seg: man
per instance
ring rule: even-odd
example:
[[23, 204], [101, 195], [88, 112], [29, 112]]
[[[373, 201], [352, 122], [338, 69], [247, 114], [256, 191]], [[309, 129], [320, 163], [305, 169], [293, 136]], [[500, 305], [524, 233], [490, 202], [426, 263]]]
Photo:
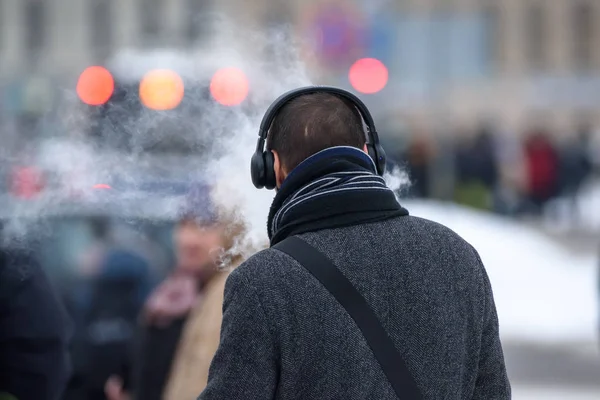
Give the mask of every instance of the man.
[[209, 197], [192, 192], [181, 219], [174, 229], [173, 236], [176, 264], [173, 271], [154, 291], [146, 302], [141, 314], [141, 335], [136, 339], [137, 345], [130, 373], [130, 388], [124, 388], [123, 377], [112, 377], [106, 384], [105, 390], [109, 400], [141, 399], [146, 400], [174, 400], [195, 398], [206, 386], [210, 363], [219, 344], [219, 338], [224, 287], [228, 269], [241, 263], [241, 256], [234, 247], [236, 236], [242, 232], [242, 227], [218, 214], [211, 206]]
[[68, 344], [70, 325], [66, 312], [53, 291], [44, 273], [32, 257], [24, 252], [12, 249], [0, 249], [0, 399], [37, 400], [57, 400], [61, 396], [69, 376], [70, 370], [68, 352]]
[[[279, 109], [269, 129], [266, 146], [272, 153], [277, 192], [269, 213], [268, 231], [272, 247], [295, 234], [329, 258], [365, 299], [398, 350], [424, 399], [510, 399], [510, 392], [498, 330], [498, 322], [490, 283], [476, 250], [451, 230], [439, 224], [408, 215], [381, 177], [377, 176], [375, 164], [368, 154], [361, 118], [349, 100], [317, 89], [293, 98]], [[212, 363], [207, 388], [198, 399], [398, 399], [397, 395], [358, 326], [332, 294], [304, 267], [282, 251], [271, 247], [251, 257], [230, 275], [226, 283], [220, 344]]]

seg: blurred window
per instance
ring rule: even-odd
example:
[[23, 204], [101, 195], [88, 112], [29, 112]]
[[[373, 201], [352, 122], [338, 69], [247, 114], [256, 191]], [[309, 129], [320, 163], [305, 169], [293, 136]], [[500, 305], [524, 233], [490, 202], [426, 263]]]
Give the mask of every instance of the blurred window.
[[573, 39], [572, 45], [573, 53], [573, 60], [575, 69], [579, 72], [588, 72], [593, 66], [594, 38], [594, 10], [592, 4], [583, 2], [574, 2], [572, 6], [572, 17]]
[[280, 29], [284, 27], [289, 23], [290, 11], [288, 6], [280, 1], [274, 4], [266, 11], [265, 20], [265, 24], [268, 29]]
[[90, 37], [92, 52], [95, 56], [98, 62], [102, 62], [104, 58], [110, 54], [113, 37], [112, 32], [113, 34], [112, 14], [113, 0], [90, 0], [88, 19], [90, 26]]
[[27, 53], [28, 53], [29, 62], [36, 62], [44, 46], [47, 32], [46, 19], [46, 9], [47, 1], [41, 0], [19, 0], [24, 7], [24, 18], [23, 25], [26, 29], [25, 44]]
[[487, 29], [485, 17], [478, 13], [454, 13], [446, 11], [441, 11], [427, 17], [405, 14], [399, 19], [397, 39], [398, 47], [396, 52], [398, 69], [402, 71], [401, 76], [412, 83], [419, 83], [424, 86], [444, 84], [457, 81], [477, 79], [488, 74], [489, 67], [486, 55], [488, 50], [487, 45]]
[[454, 19], [455, 15], [443, 7], [435, 12], [429, 27], [431, 33], [429, 46], [430, 50], [431, 70], [435, 82], [441, 83], [449, 78], [452, 72], [452, 67], [449, 63], [457, 49], [453, 48], [453, 36], [456, 36], [457, 32]]
[[161, 31], [161, 22], [163, 19], [163, 0], [138, 0], [141, 34], [142, 43], [154, 44], [159, 38]]
[[275, 63], [281, 61], [277, 58], [282, 56], [280, 46], [280, 39], [284, 39], [284, 36], [289, 34], [288, 28], [290, 24], [290, 10], [285, 4], [280, 1], [268, 8], [265, 16], [264, 23], [267, 36], [270, 40], [265, 47], [265, 55], [266, 59], [271, 59]]
[[525, 17], [526, 45], [525, 50], [530, 70], [533, 72], [543, 71], [547, 65], [547, 43], [548, 34], [546, 22], [545, 7], [541, 4], [531, 4], [527, 10]]
[[503, 45], [502, 40], [503, 35], [502, 24], [502, 16], [500, 7], [495, 4], [486, 4], [482, 10], [484, 21], [486, 28], [486, 49], [485, 54], [487, 66], [494, 72], [501, 70], [503, 57], [502, 56], [502, 49]]
[[483, 14], [476, 12], [453, 16], [448, 32], [446, 34], [450, 39], [449, 48], [450, 50], [448, 63], [451, 67], [449, 76], [453, 81], [478, 79], [489, 74], [489, 66], [487, 58], [488, 48], [488, 28], [486, 24], [486, 20]]
[[398, 37], [397, 48], [398, 71], [402, 71], [401, 77], [405, 80], [413, 84], [425, 84], [430, 80], [432, 60], [429, 59], [434, 52], [430, 50], [430, 36], [428, 26], [429, 19], [419, 15], [404, 14], [399, 16], [397, 39]]
[[209, 23], [208, 13], [210, 9], [210, 0], [187, 0], [187, 7], [185, 10], [185, 38], [188, 44], [192, 45], [202, 38], [208, 33]]

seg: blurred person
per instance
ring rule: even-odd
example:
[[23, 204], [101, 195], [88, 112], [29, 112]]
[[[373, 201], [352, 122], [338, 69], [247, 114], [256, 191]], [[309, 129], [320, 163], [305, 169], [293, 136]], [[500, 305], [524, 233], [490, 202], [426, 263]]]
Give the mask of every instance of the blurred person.
[[538, 129], [532, 132], [526, 140], [524, 147], [524, 153], [526, 165], [528, 199], [534, 213], [541, 214], [545, 205], [558, 193], [559, 165], [559, 155], [554, 145], [546, 132]]
[[572, 219], [577, 220], [580, 218], [577, 202], [577, 197], [584, 184], [591, 174], [593, 169], [592, 161], [588, 152], [591, 141], [591, 137], [590, 130], [586, 127], [580, 127], [576, 135], [568, 138], [562, 143], [559, 149], [559, 191], [561, 196], [565, 197], [569, 205], [569, 209]]
[[597, 127], [591, 130], [589, 140], [588, 156], [591, 162], [592, 166], [592, 171], [595, 178], [600, 177], [600, 129]]
[[479, 130], [474, 138], [461, 138], [456, 155], [456, 165], [458, 186], [456, 192], [456, 199], [458, 203], [463, 204], [482, 209], [490, 209], [493, 205], [493, 196], [496, 190], [499, 179], [499, 170], [498, 166], [493, 133], [489, 127], [483, 126]]
[[[210, 363], [218, 345], [221, 324], [224, 286], [228, 271], [219, 268], [220, 257], [227, 252], [230, 257], [234, 242], [234, 237], [241, 232], [235, 223], [223, 223], [213, 215], [206, 218], [197, 214], [189, 214], [178, 223], [173, 234], [177, 264], [172, 274], [160, 284], [148, 299], [141, 314], [141, 330], [131, 367], [130, 383], [122, 376], [113, 376], [107, 382], [105, 388], [108, 400], [136, 399], [151, 400], [174, 400], [195, 398], [204, 388], [207, 382]], [[241, 260], [235, 256], [227, 261], [228, 266], [233, 267]]]
[[117, 244], [112, 236], [111, 225], [108, 217], [94, 217], [90, 219], [90, 231], [92, 238], [92, 242], [88, 249], [82, 253], [81, 258], [79, 262], [80, 266], [79, 271], [82, 276], [87, 276], [87, 277], [95, 275], [100, 267], [103, 259], [110, 248], [118, 245]]
[[131, 353], [131, 345], [135, 334], [137, 317], [152, 285], [149, 265], [143, 257], [133, 251], [115, 248], [108, 251], [101, 262], [97, 274], [80, 283], [77, 308], [75, 313], [76, 329], [73, 351], [74, 374], [71, 379], [67, 398], [78, 399], [100, 400], [105, 399], [104, 386], [107, 379], [114, 374], [124, 374], [127, 370]]
[[472, 156], [476, 157], [478, 168], [478, 177], [488, 190], [493, 190], [497, 185], [499, 178], [498, 164], [497, 160], [495, 134], [490, 126], [485, 125], [479, 128], [472, 151]]
[[63, 393], [70, 373], [70, 366], [68, 348], [71, 332], [71, 323], [63, 306], [50, 284], [47, 277], [34, 257], [23, 249], [1, 248], [0, 256], [0, 398], [14, 398], [20, 400], [58, 400]]
[[434, 145], [430, 138], [423, 132], [419, 132], [414, 135], [409, 143], [406, 153], [406, 159], [408, 164], [409, 174], [411, 181], [410, 193], [415, 197], [420, 198], [430, 198], [430, 177], [431, 161], [435, 154]]
[[158, 244], [157, 239], [152, 237], [152, 229], [148, 229], [147, 223], [140, 223], [140, 221], [126, 220], [110, 217], [106, 216], [97, 216], [89, 218], [89, 226], [91, 237], [91, 243], [79, 254], [77, 272], [80, 279], [89, 280], [98, 275], [103, 263], [111, 252], [115, 250], [124, 251], [126, 250], [143, 258], [148, 265], [149, 275], [155, 276], [160, 275], [164, 276], [165, 269], [169, 263], [167, 255], [164, 248]]
[[[260, 140], [252, 160], [252, 178], [256, 187], [278, 188], [270, 209], [267, 226], [271, 247], [254, 255], [231, 273], [226, 282], [220, 343], [211, 366], [208, 385], [198, 400], [227, 399], [394, 399], [401, 397], [380, 362], [383, 357], [398, 352], [406, 365], [405, 382], [412, 381], [422, 396], [408, 398], [438, 399], [459, 398], [484, 399], [510, 399], [511, 390], [506, 371], [492, 289], [483, 264], [476, 250], [456, 234], [442, 225], [409, 215], [383, 180], [382, 152], [373, 154], [373, 136], [367, 146], [362, 118], [353, 104], [359, 104], [365, 121], [370, 119], [363, 104], [350, 93], [334, 88], [310, 87], [284, 94], [270, 107], [261, 124], [261, 141], [266, 137], [266, 151]], [[346, 306], [336, 300], [343, 294], [350, 296], [350, 288], [360, 293], [347, 301], [367, 306], [360, 309], [380, 322], [391, 346], [384, 349], [366, 338], [367, 328], [377, 329], [376, 321], [359, 328], [356, 313], [351, 317]], [[292, 243], [304, 243], [305, 254], [322, 255], [321, 261], [299, 263], [280, 246]], [[339, 290], [335, 295], [314, 276], [323, 268]], [[388, 364], [394, 371], [401, 371], [401, 362]]]
[[513, 131], [505, 131], [497, 136], [497, 150], [499, 177], [494, 204], [494, 211], [502, 215], [515, 216], [521, 211], [523, 204], [524, 159], [522, 142]]
[[126, 248], [131, 249], [146, 259], [154, 272], [161, 270], [166, 265], [166, 255], [163, 250], [157, 245], [155, 241], [145, 235], [141, 234], [143, 229], [141, 226], [136, 226], [135, 222], [118, 220], [105, 216], [90, 217], [90, 228], [92, 240], [91, 244], [81, 256], [79, 272], [84, 276], [92, 276], [96, 274], [102, 262], [108, 253], [113, 249], [122, 249]]

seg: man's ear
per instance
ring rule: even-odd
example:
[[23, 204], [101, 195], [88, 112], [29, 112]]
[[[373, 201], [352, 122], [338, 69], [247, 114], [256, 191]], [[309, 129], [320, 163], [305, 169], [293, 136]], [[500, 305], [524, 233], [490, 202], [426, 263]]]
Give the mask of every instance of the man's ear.
[[363, 151], [368, 154], [368, 148], [366, 142], [363, 146]]
[[282, 165], [281, 166], [281, 161], [279, 156], [277, 152], [273, 150], [270, 151], [273, 153], [274, 161], [274, 168], [276, 180], [276, 188], [280, 188], [284, 181], [287, 174]]

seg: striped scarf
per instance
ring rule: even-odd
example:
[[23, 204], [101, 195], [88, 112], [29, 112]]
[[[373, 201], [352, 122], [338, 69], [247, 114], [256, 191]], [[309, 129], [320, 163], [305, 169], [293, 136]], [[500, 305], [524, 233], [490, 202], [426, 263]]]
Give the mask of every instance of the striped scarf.
[[377, 175], [374, 163], [368, 155], [358, 149], [349, 147], [334, 147], [322, 151], [308, 158], [291, 172], [276, 195], [270, 210], [268, 222], [268, 231], [272, 246], [291, 235], [324, 229], [374, 222], [389, 218], [409, 214], [406, 210], [400, 206], [392, 190], [388, 188], [383, 178]]

